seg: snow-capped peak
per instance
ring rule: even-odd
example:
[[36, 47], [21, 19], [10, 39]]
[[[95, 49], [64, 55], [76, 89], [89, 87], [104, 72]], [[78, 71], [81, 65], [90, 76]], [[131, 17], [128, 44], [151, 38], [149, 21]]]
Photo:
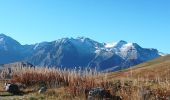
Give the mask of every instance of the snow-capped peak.
[[81, 40], [79, 41], [83, 42], [88, 38], [84, 37], [78, 37], [75, 39]]
[[128, 44], [124, 44], [121, 48], [121, 50], [126, 51], [130, 49], [130, 48], [134, 48], [133, 43], [126, 43]]
[[124, 45], [128, 43], [127, 42], [122, 40], [118, 42], [107, 43], [105, 44], [105, 48], [120, 48]]
[[128, 43], [127, 42], [122, 40], [118, 42], [114, 47], [116, 48], [120, 48], [124, 45]]
[[118, 42], [113, 42], [111, 43], [106, 43], [105, 46], [107, 48], [113, 48], [117, 43]]

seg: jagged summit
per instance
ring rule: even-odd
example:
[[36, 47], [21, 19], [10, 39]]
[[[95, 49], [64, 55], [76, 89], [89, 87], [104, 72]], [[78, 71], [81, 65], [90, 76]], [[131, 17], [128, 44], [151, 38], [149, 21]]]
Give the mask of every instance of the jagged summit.
[[120, 48], [124, 45], [128, 43], [127, 42], [123, 40], [121, 40], [118, 42], [106, 43], [105, 42], [105, 47], [108, 48]]
[[0, 37], [3, 36], [8, 36], [4, 34], [2, 34], [4, 33], [0, 33]]
[[79, 66], [83, 68], [87, 67], [94, 68], [101, 71], [102, 70], [110, 69], [119, 70], [123, 68], [127, 68], [133, 65], [134, 65], [150, 60], [154, 59], [161, 56], [159, 52], [155, 49], [149, 49], [140, 47], [137, 43], [129, 43], [125, 41], [122, 40], [118, 42], [108, 43], [100, 43], [96, 41], [86, 37], [68, 38], [64, 38], [56, 40], [57, 41], [47, 42], [38, 43], [31, 45], [21, 45], [20, 43], [13, 39], [3, 34], [0, 34], [0, 64], [5, 64], [14, 62], [23, 61], [28, 62], [34, 65], [43, 66], [53, 66], [71, 68], [79, 67]]
[[12, 38], [6, 35], [1, 33], [0, 36], [0, 46], [9, 46], [9, 48], [13, 46], [13, 45], [18, 46], [22, 45], [21, 44]]

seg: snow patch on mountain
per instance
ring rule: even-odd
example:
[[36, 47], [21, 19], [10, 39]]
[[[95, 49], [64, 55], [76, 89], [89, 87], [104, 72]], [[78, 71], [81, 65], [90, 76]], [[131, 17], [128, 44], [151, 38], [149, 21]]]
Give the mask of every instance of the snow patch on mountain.
[[129, 50], [130, 49], [134, 49], [134, 47], [132, 43], [126, 43], [128, 44], [124, 44], [120, 49], [121, 51], [125, 51], [125, 52]]
[[[43, 42], [28, 46], [24, 46], [20, 44], [20, 43], [9, 37], [2, 34], [0, 34], [0, 43], [2, 42], [4, 43], [0, 45], [0, 50], [7, 53], [3, 53], [0, 55], [4, 54], [8, 54], [9, 55], [0, 56], [1, 61], [0, 62], [1, 63], [5, 63], [23, 60], [27, 61], [35, 65], [44, 66], [64, 66], [70, 68], [77, 66], [87, 67], [87, 66], [92, 68], [95, 67], [99, 69], [99, 70], [103, 70], [117, 66], [114, 70], [118, 70], [120, 69], [117, 67], [123, 68], [121, 67], [127, 68], [134, 65], [150, 60], [154, 59], [163, 54], [159, 53], [156, 49], [149, 49], [140, 47], [138, 44], [134, 43], [129, 43], [125, 41], [122, 40], [118, 42], [106, 43], [100, 43], [89, 38], [82, 37], [74, 38], [65, 38], [59, 39], [55, 41], [49, 42]], [[10, 55], [11, 51], [14, 54]]]
[[81, 40], [79, 41], [83, 42], [88, 38], [84, 37], [77, 37], [77, 40]]
[[101, 50], [97, 49], [95, 51], [96, 54], [99, 54]]
[[106, 43], [105, 46], [107, 48], [113, 48], [117, 43], [118, 42], [113, 42], [111, 43]]
[[136, 49], [133, 43], [126, 43], [128, 44], [124, 44], [120, 49], [119, 55], [123, 58], [126, 59], [124, 58], [130, 57], [130, 59], [137, 59], [137, 49], [136, 51], [137, 47]]
[[36, 49], [39, 45], [39, 43], [37, 43], [34, 47], [33, 49], [36, 50]]
[[0, 42], [3, 42], [4, 40], [4, 38], [0, 38]]
[[160, 52], [159, 53], [160, 56], [164, 56], [168, 55], [168, 54]]

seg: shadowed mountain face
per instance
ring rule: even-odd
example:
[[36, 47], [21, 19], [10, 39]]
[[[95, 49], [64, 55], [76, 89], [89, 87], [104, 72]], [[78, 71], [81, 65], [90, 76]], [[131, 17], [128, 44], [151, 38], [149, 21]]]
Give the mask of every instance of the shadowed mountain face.
[[15, 40], [3, 34], [0, 34], [0, 64], [4, 64], [19, 61], [24, 61], [34, 64], [32, 65], [45, 66], [53, 66], [71, 68], [79, 67], [86, 68], [86, 67], [95, 68], [100, 71], [107, 70], [113, 71], [118, 70], [124, 69], [137, 64], [160, 57], [159, 52], [155, 49], [146, 49], [139, 46], [138, 44], [134, 43], [128, 43], [125, 41], [118, 41], [120, 42], [110, 44], [102, 43], [97, 42], [88, 38], [83, 37], [75, 38], [77, 39], [71, 38], [65, 38], [50, 42], [45, 42], [39, 43], [32, 45], [22, 45]]
[[3, 34], [0, 34], [0, 64], [9, 63], [22, 60], [23, 59], [23, 55], [21, 54], [22, 46], [20, 43], [13, 39]]

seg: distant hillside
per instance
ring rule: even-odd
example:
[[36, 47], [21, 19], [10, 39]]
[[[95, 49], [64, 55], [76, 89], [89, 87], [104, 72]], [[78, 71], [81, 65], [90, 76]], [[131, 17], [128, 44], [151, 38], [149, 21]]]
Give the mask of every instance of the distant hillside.
[[0, 65], [0, 78], [1, 78], [5, 79], [3, 78], [10, 79], [12, 76], [14, 71], [15, 72], [20, 72], [22, 68], [26, 67], [28, 68], [32, 68], [36, 67], [31, 64], [26, 62], [16, 62], [14, 63], [4, 64]]
[[120, 71], [114, 73], [110, 73], [108, 76], [109, 80], [111, 78], [127, 78], [125, 77], [132, 78], [141, 78], [152, 79], [159, 78], [169, 80], [170, 78], [170, 55], [166, 55], [168, 56], [164, 56], [154, 60], [143, 63], [136, 66], [134, 66], [128, 69]]

